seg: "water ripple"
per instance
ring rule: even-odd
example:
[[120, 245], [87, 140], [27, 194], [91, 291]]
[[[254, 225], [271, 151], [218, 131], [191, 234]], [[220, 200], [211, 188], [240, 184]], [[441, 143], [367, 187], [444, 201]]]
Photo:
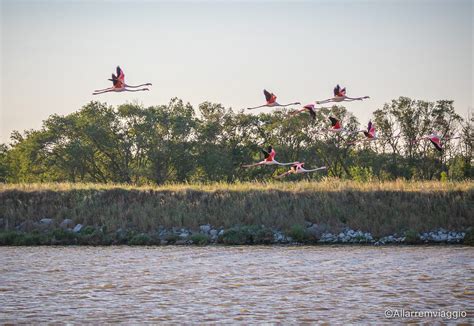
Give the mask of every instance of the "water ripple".
[[456, 321], [437, 319], [405, 319], [397, 322], [473, 322], [472, 313], [474, 298], [474, 251], [467, 247], [354, 247], [346, 246], [302, 247], [123, 247], [0, 247], [0, 323], [230, 323], [244, 324], [251, 323], [362, 323], [371, 322], [391, 324], [394, 320], [384, 318], [385, 309], [428, 310], [467, 310], [469, 317]]

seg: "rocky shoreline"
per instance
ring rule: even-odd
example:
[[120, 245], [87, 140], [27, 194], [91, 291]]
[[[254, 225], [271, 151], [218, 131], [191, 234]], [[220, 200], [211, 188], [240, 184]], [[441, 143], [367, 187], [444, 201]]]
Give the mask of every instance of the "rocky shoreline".
[[65, 219], [60, 222], [50, 218], [44, 218], [36, 222], [26, 221], [16, 226], [14, 230], [6, 230], [2, 218], [0, 222], [0, 245], [210, 245], [214, 244], [233, 245], [255, 245], [264, 244], [269, 245], [276, 244], [289, 245], [308, 244], [315, 245], [334, 244], [371, 245], [375, 246], [388, 245], [446, 244], [455, 244], [474, 245], [474, 230], [470, 228], [460, 231], [448, 230], [441, 228], [424, 232], [416, 232], [412, 230], [376, 237], [369, 232], [342, 227], [336, 232], [325, 225], [319, 225], [308, 222], [304, 225], [296, 225], [285, 231], [260, 225], [238, 226], [230, 228], [216, 227], [209, 224], [202, 225], [196, 230], [176, 227], [170, 228], [161, 227], [157, 230], [146, 232], [140, 232], [136, 230], [119, 229], [115, 231], [108, 231], [105, 226], [87, 226], [75, 223], [70, 219]]

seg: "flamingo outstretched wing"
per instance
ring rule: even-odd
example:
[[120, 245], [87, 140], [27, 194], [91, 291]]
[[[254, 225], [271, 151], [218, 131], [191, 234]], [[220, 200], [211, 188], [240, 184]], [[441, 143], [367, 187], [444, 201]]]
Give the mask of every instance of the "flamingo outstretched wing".
[[303, 107], [307, 110], [308, 110], [313, 120], [317, 119], [316, 118], [316, 114], [314, 109], [314, 105], [312, 104], [308, 104]]
[[267, 102], [270, 101], [270, 100], [272, 96], [272, 94], [265, 89], [264, 88], [263, 92], [265, 96]]
[[441, 138], [435, 137], [431, 137], [427, 139], [431, 140], [430, 141], [435, 147], [438, 151], [442, 152], [443, 148], [442, 150], [440, 139]]
[[117, 78], [120, 82], [124, 83], [124, 77], [125, 77], [122, 69], [118, 66], [117, 66], [116, 70], [117, 74]]
[[272, 93], [271, 93], [265, 89], [263, 90], [266, 100], [267, 104], [273, 104], [276, 100], [277, 96]]
[[339, 129], [341, 128], [340, 121], [337, 119], [333, 117], [329, 117], [333, 129]]
[[272, 146], [268, 146], [267, 150], [263, 149], [261, 149], [262, 154], [263, 153], [266, 160], [269, 159], [273, 160], [276, 154], [276, 153]]
[[112, 73], [111, 78], [107, 80], [112, 81], [112, 82], [115, 87], [118, 81], [117, 77], [116, 75]]
[[375, 127], [373, 125], [371, 121], [369, 121], [367, 129], [367, 131], [363, 131], [364, 135], [368, 138], [373, 138], [375, 135]]

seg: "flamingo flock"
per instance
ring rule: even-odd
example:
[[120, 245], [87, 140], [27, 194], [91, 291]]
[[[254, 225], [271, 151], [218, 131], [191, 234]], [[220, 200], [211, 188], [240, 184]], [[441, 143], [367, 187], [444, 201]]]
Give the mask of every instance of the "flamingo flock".
[[[312, 169], [304, 169], [304, 162], [299, 161], [283, 163], [275, 160], [276, 152], [272, 146], [268, 146], [267, 149], [260, 149], [264, 157], [262, 161], [250, 164], [242, 164], [241, 167], [246, 168], [275, 165], [280, 166], [291, 166], [288, 171], [275, 178], [282, 178], [294, 174], [302, 174], [325, 170], [327, 166], [323, 166]], [[314, 103], [307, 104], [296, 110], [290, 111], [289, 115], [292, 116], [302, 113], [309, 113], [309, 117], [314, 121], [317, 117], [316, 111], [328, 107], [323, 107], [317, 108], [316, 105], [345, 102], [360, 101], [371, 98], [369, 96], [355, 97], [350, 97], [346, 95], [346, 88], [337, 84], [333, 90], [333, 97], [323, 100], [319, 100]], [[97, 95], [112, 92], [130, 92], [149, 91], [150, 82], [133, 86], [125, 83], [125, 75], [120, 66], [116, 66], [116, 71], [108, 80], [112, 82], [112, 87], [95, 90], [91, 95]], [[342, 123], [339, 119], [333, 116], [329, 116], [330, 127], [327, 130], [334, 133], [345, 133], [349, 134], [362, 133], [364, 138], [355, 140], [351, 142], [347, 142], [347, 146], [360, 142], [370, 142], [378, 139], [375, 126], [370, 120], [368, 123], [367, 129], [354, 131], [343, 128]], [[277, 107], [284, 107], [301, 105], [300, 101], [286, 104], [281, 104], [277, 102], [277, 96], [264, 88], [263, 93], [265, 97], [266, 104], [253, 107], [248, 107], [247, 110], [253, 110], [266, 107], [270, 108]], [[461, 137], [443, 137], [434, 132], [429, 135], [424, 136], [409, 142], [413, 144], [428, 140], [434, 147], [437, 151], [442, 152], [443, 148], [442, 140], [456, 139]], [[397, 139], [400, 135], [392, 137]]]

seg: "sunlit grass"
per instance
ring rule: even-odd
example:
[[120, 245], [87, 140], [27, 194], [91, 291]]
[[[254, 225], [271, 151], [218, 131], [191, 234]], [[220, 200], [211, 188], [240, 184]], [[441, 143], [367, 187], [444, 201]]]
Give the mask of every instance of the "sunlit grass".
[[410, 181], [402, 180], [378, 182], [360, 182], [345, 180], [327, 178], [322, 181], [317, 182], [311, 181], [287, 182], [265, 182], [223, 183], [189, 184], [184, 183], [159, 185], [144, 185], [118, 184], [110, 183], [106, 184], [92, 183], [29, 183], [7, 184], [0, 184], [0, 191], [12, 190], [27, 191], [59, 191], [82, 190], [106, 190], [117, 189], [141, 191], [183, 191], [190, 190], [210, 192], [221, 191], [245, 191], [254, 190], [259, 191], [274, 190], [295, 191], [293, 192], [308, 191], [330, 191], [330, 192], [346, 190], [369, 191], [408, 191], [419, 192], [442, 191], [468, 191], [474, 189], [474, 181], [451, 182], [429, 181]]
[[196, 229], [203, 224], [209, 223], [217, 227], [229, 228], [238, 225], [263, 225], [288, 230], [295, 225], [302, 225], [308, 222], [327, 225], [333, 231], [345, 226], [381, 235], [406, 230], [425, 231], [440, 227], [456, 230], [464, 229], [474, 225], [474, 183], [470, 181], [462, 182], [397, 181], [389, 182], [357, 182], [326, 179], [320, 182], [286, 182], [254, 183], [170, 184], [159, 186], [136, 186], [124, 184], [82, 184], [74, 183], [12, 184], [0, 184], [0, 216], [6, 220], [10, 228], [26, 220], [36, 221], [47, 216], [59, 221], [65, 218], [73, 219], [77, 223], [96, 226], [105, 226], [111, 231], [123, 228], [146, 232], [151, 232], [161, 227], [184, 227]]

